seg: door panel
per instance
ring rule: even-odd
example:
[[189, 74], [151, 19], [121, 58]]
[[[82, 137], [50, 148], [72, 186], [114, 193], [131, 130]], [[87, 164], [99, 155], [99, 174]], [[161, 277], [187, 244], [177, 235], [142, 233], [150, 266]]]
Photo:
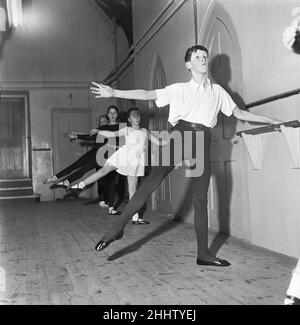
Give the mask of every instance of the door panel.
[[28, 141], [27, 108], [27, 95], [2, 95], [0, 101], [0, 179], [21, 179], [30, 177], [29, 168], [29, 151]]
[[[71, 142], [64, 134], [71, 131], [75, 131], [84, 133], [88, 133], [91, 128], [91, 115], [89, 109], [53, 109], [52, 114], [52, 135], [53, 157], [53, 170], [55, 174], [62, 170], [79, 158], [88, 151], [90, 147], [83, 145], [81, 141], [75, 141]], [[55, 192], [55, 198], [63, 198], [65, 191], [61, 189], [57, 189]], [[81, 197], [90, 197], [90, 191], [84, 191], [81, 195]]]

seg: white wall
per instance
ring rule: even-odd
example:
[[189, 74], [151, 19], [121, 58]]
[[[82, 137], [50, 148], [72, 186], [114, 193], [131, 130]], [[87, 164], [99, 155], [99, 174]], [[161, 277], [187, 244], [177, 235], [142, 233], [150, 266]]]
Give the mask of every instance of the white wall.
[[113, 28], [112, 24], [98, 8], [93, 1], [85, 0], [66, 0], [62, 1], [56, 0], [49, 1], [45, 0], [33, 0], [31, 8], [27, 10], [24, 30], [14, 32], [4, 45], [1, 63], [1, 81], [17, 81], [56, 82], [61, 81], [68, 82], [89, 81], [93, 79], [98, 79], [109, 72], [114, 61], [114, 39], [112, 38]]
[[[291, 0], [247, 0], [243, 1], [229, 0], [221, 0], [219, 1], [229, 13], [236, 28], [242, 52], [243, 64], [244, 94], [244, 101], [248, 103], [284, 92], [299, 88], [300, 74], [300, 56], [287, 51], [282, 42], [282, 34], [284, 29], [290, 25], [292, 19], [291, 12], [292, 8], [299, 6], [299, 1]], [[300, 256], [300, 220], [299, 215], [300, 169], [292, 169], [293, 164], [286, 144], [281, 134], [277, 133], [271, 133], [269, 138], [263, 158], [263, 169], [255, 172], [249, 163], [248, 179], [249, 183], [249, 189], [251, 232], [251, 241], [255, 244], [296, 257]], [[275, 117], [284, 121], [295, 120], [300, 120], [300, 96], [298, 95], [251, 109], [255, 113]]]

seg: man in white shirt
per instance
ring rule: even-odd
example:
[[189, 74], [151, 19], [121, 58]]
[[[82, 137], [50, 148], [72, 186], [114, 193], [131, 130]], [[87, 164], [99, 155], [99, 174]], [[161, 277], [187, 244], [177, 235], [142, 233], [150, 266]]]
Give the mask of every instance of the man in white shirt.
[[[195, 226], [198, 248], [197, 265], [230, 266], [229, 262], [212, 255], [208, 248], [208, 228], [207, 195], [210, 177], [210, 167], [209, 156], [210, 136], [209, 129], [217, 125], [217, 114], [221, 111], [228, 116], [233, 115], [240, 120], [270, 124], [279, 124], [283, 121], [258, 115], [239, 109], [230, 96], [220, 85], [211, 83], [207, 77], [208, 71], [209, 56], [208, 51], [204, 46], [197, 45], [188, 49], [185, 56], [185, 66], [191, 72], [192, 78], [189, 82], [173, 84], [163, 89], [151, 90], [119, 90], [93, 82], [92, 93], [98, 98], [117, 97], [115, 98], [142, 100], [155, 100], [158, 107], [170, 105], [169, 116], [169, 122], [174, 126], [173, 131], [181, 132], [182, 136], [187, 132], [192, 133], [194, 140], [199, 132], [204, 132], [204, 170], [202, 175], [191, 179], [193, 194], [195, 214]], [[104, 237], [97, 244], [95, 248], [98, 252], [104, 249], [114, 241], [122, 238], [124, 228], [130, 219], [140, 208], [144, 203], [149, 195], [158, 187], [161, 182], [175, 167], [175, 163], [168, 166], [154, 166], [149, 174], [125, 208], [119, 218]], [[182, 160], [190, 158], [182, 155]], [[192, 141], [194, 147], [196, 141]]]

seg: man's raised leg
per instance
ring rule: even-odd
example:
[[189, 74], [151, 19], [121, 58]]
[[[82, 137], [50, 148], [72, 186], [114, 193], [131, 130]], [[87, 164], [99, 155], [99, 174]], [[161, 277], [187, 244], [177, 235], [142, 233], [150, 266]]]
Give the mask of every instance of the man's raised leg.
[[148, 177], [146, 177], [142, 184], [138, 187], [136, 192], [132, 198], [128, 203], [124, 209], [122, 213], [116, 222], [112, 226], [102, 239], [102, 241], [109, 241], [113, 240], [118, 237], [118, 236], [135, 213], [137, 213], [144, 204], [147, 199], [152, 192], [157, 189], [160, 184], [165, 177], [173, 170], [174, 166], [164, 166], [162, 167], [153, 167]]

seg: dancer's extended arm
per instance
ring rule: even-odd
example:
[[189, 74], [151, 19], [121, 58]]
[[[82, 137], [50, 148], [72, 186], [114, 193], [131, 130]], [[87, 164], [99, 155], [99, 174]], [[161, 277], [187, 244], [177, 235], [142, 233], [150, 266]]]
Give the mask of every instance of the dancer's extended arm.
[[66, 133], [66, 135], [71, 141], [73, 140], [80, 139], [78, 140], [90, 141], [95, 142], [96, 138], [96, 134], [97, 132], [92, 133], [93, 130], [92, 129], [90, 133], [85, 133], [70, 131], [72, 132]]
[[261, 123], [268, 124], [276, 125], [284, 123], [283, 121], [277, 119], [259, 115], [253, 113], [248, 111], [241, 110], [237, 107], [236, 107], [233, 113], [236, 118], [243, 121], [253, 122], [257, 122]]
[[126, 135], [127, 133], [127, 127], [126, 127], [124, 128], [123, 128], [117, 131], [98, 130], [97, 129], [97, 134], [102, 136], [106, 138], [117, 137], [121, 137]]
[[138, 89], [134, 90], [122, 90], [114, 89], [109, 86], [101, 84], [96, 82], [92, 82], [93, 86], [90, 88], [92, 93], [96, 95], [95, 98], [110, 98], [112, 97], [125, 99], [144, 100], [156, 100], [157, 98], [156, 91], [154, 90], [142, 90]]

